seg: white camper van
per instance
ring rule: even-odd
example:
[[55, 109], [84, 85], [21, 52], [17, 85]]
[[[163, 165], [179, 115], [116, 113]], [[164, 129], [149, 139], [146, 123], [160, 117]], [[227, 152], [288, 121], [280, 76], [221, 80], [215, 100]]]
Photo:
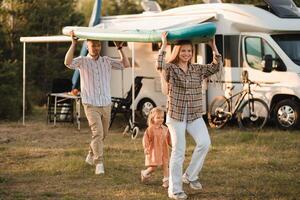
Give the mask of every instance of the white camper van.
[[[160, 12], [145, 12], [141, 14], [103, 17], [100, 26], [115, 28], [160, 29], [210, 21], [217, 25], [216, 39], [219, 50], [223, 54], [224, 68], [221, 80], [222, 86], [218, 87], [208, 81], [204, 95], [206, 110], [216, 95], [225, 95], [225, 88], [235, 85], [233, 93], [241, 89], [241, 77], [242, 71], [247, 70], [251, 80], [260, 83], [260, 87], [254, 88], [256, 97], [263, 99], [269, 105], [271, 116], [281, 128], [294, 128], [298, 125], [300, 117], [299, 109], [300, 103], [299, 99], [300, 95], [300, 15], [299, 8], [290, 0], [265, 0], [266, 6], [260, 6], [220, 3], [191, 5], [172, 9]], [[158, 44], [134, 43], [135, 52], [136, 76], [145, 76], [142, 88], [136, 99], [135, 108], [146, 114], [155, 105], [165, 105], [166, 97], [161, 94], [159, 78], [154, 68], [155, 61], [158, 51]], [[130, 70], [121, 72], [117, 71], [113, 72], [112, 85], [112, 96], [124, 97], [131, 86], [131, 74]], [[202, 63], [210, 63], [211, 55], [210, 49], [204, 44], [195, 44], [195, 62]], [[105, 55], [113, 56], [116, 52], [114, 46], [106, 41], [103, 45], [103, 51]], [[127, 43], [129, 58], [133, 43]], [[265, 62], [265, 56], [272, 56], [271, 62]]]

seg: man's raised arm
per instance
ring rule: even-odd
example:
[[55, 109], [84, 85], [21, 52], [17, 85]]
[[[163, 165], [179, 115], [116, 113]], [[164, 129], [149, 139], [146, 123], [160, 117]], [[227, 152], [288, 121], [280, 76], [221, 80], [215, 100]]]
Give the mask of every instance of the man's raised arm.
[[64, 64], [68, 67], [70, 66], [73, 60], [74, 54], [76, 48], [77, 40], [78, 40], [75, 36], [74, 32], [72, 31], [71, 30], [70, 35], [72, 38], [72, 43], [70, 47], [65, 56], [65, 59]]

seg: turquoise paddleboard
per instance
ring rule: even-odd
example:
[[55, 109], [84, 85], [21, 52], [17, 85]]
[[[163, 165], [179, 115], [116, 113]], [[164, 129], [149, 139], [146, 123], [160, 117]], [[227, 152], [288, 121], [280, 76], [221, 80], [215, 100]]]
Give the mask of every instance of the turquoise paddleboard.
[[106, 41], [116, 41], [139, 42], [161, 42], [161, 35], [163, 31], [168, 31], [168, 40], [171, 44], [179, 40], [188, 40], [195, 41], [199, 42], [208, 40], [214, 36], [216, 31], [216, 27], [214, 23], [206, 23], [198, 24], [187, 26], [185, 26], [163, 30], [142, 30], [138, 29], [130, 30], [103, 29], [96, 27], [88, 27], [68, 26], [63, 28], [63, 34], [68, 35], [72, 29], [76, 36], [83, 39], [88, 39]]

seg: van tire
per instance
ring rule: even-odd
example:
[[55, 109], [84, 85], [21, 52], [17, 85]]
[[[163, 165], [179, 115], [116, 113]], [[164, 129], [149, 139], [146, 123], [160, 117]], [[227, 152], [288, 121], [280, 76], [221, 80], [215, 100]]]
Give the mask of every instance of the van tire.
[[294, 129], [298, 126], [299, 122], [299, 106], [294, 100], [290, 99], [284, 99], [286, 100], [279, 101], [276, 105], [274, 109], [274, 117], [278, 128], [285, 130], [290, 130]]
[[140, 113], [140, 114], [145, 122], [147, 121], [148, 115], [151, 109], [155, 107], [156, 107], [156, 105], [152, 100], [148, 98], [145, 98], [141, 100], [138, 104], [138, 110]]

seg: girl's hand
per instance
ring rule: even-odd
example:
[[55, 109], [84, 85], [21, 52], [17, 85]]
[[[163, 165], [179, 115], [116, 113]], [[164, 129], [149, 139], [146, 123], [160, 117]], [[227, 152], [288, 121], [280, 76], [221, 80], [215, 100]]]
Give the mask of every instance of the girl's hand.
[[148, 149], [145, 149], [144, 152], [145, 155], [149, 155], [150, 153]]

